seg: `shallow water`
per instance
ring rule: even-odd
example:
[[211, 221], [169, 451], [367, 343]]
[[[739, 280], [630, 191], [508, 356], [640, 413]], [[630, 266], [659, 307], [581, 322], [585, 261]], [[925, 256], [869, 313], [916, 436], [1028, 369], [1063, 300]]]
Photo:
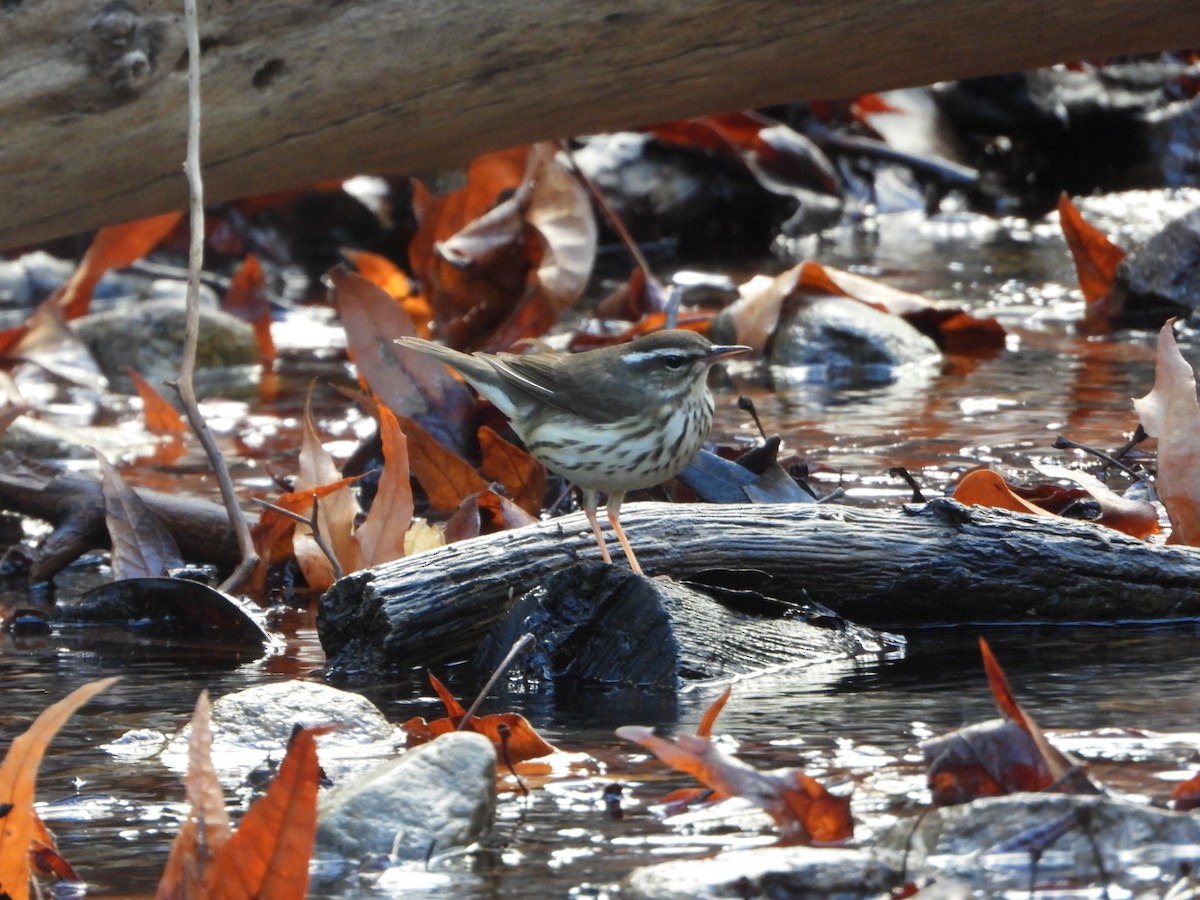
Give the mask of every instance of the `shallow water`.
[[[935, 495], [964, 467], [991, 461], [1027, 474], [1030, 460], [1074, 461], [1079, 455], [1051, 449], [1056, 434], [1111, 450], [1137, 425], [1129, 398], [1148, 392], [1153, 376], [1153, 336], [1136, 332], [1092, 341], [1073, 336], [1070, 325], [1081, 313], [1065, 248], [1054, 226], [961, 219], [928, 224], [893, 218], [865, 239], [861, 234], [802, 249], [828, 263], [879, 275], [894, 285], [997, 315], [1013, 332], [1007, 351], [990, 360], [905, 373], [893, 384], [828, 387], [797, 373], [734, 371], [720, 402], [719, 434], [748, 441], [755, 432], [732, 402], [739, 392], [753, 395], [767, 431], [785, 434], [788, 450], [806, 458], [821, 489], [844, 486], [852, 502], [893, 503], [907, 499], [908, 489], [886, 475], [891, 466], [907, 466]], [[151, 895], [182, 813], [180, 776], [152, 761], [116, 760], [100, 747], [134, 728], [172, 732], [183, 724], [203, 687], [215, 696], [280, 678], [320, 678], [322, 658], [310, 622], [284, 621], [285, 646], [274, 656], [248, 662], [185, 648], [99, 641], [82, 630], [22, 641], [4, 636], [0, 682], [7, 686], [0, 739], [10, 741], [38, 711], [82, 682], [117, 673], [124, 679], [68, 722], [44, 761], [38, 795], [64, 854], [89, 881], [93, 897]], [[764, 831], [672, 827], [648, 812], [657, 797], [688, 782], [611, 734], [616, 725], [637, 723], [690, 732], [724, 685], [698, 685], [676, 698], [539, 695], [514, 690], [489, 702], [485, 711], [521, 711], [560, 749], [590, 754], [590, 763], [567, 765], [525, 799], [503, 798], [495, 852], [475, 860], [434, 861], [427, 870], [392, 873], [385, 884], [317, 881], [314, 897], [602, 897], [633, 865], [769, 840]], [[822, 778], [856, 784], [855, 812], [864, 834], [920, 807], [925, 799], [917, 741], [994, 715], [972, 628], [909, 630], [907, 655], [790, 670], [738, 682], [717, 727], [743, 759], [761, 767], [797, 765]], [[1160, 800], [1184, 767], [1197, 765], [1197, 625], [984, 629], [1022, 702], [1048, 731], [1086, 731], [1107, 726], [1182, 733], [1184, 743], [1165, 749], [1081, 740], [1083, 755], [1112, 756], [1097, 772]], [[441, 714], [429, 688], [417, 674], [361, 689], [394, 721]], [[1185, 200], [1159, 198], [1094, 204], [1129, 244]], [[250, 429], [261, 457], [295, 449], [292, 424]], [[622, 819], [608, 816], [601, 792], [612, 780], [625, 784]], [[360, 429], [351, 414], [337, 436], [347, 453]], [[230, 405], [229, 432], [257, 414], [253, 408]], [[245, 484], [262, 488], [269, 461], [245, 470]], [[274, 405], [267, 420], [295, 399]]]

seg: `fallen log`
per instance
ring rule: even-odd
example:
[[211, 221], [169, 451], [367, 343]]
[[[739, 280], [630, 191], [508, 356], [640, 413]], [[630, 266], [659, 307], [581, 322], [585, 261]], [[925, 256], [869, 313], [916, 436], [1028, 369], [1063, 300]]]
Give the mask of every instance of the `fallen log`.
[[[1200, 549], [1153, 545], [1086, 522], [962, 506], [945, 498], [922, 505], [880, 510], [831, 505], [727, 505], [631, 504], [621, 519], [647, 572], [685, 580], [705, 570], [761, 570], [771, 576], [758, 590], [783, 602], [813, 601], [858, 624], [879, 628], [930, 624], [1149, 621], [1200, 616]], [[573, 514], [525, 528], [462, 542], [341, 579], [320, 601], [317, 632], [333, 669], [402, 669], [473, 657], [478, 646], [504, 627], [508, 610], [521, 596], [543, 583], [551, 573], [599, 557], [583, 515]]]
[[[1200, 22], [1193, 0], [1067, 0], [1046, 4], [1007, 0], [981, 6], [972, 0], [783, 2], [572, 0], [406, 3], [383, 0], [317, 4], [303, 0], [260, 0], [254, 3], [212, 2], [200, 12], [205, 196], [213, 202], [363, 173], [411, 173], [463, 163], [479, 153], [540, 139], [625, 128], [658, 121], [803, 99], [851, 96], [863, 92], [1039, 66], [1072, 59], [1200, 45]], [[182, 8], [139, 0], [6, 0], [0, 14], [0, 249], [185, 206], [186, 70]]]
[[[30, 576], [33, 581], [46, 580], [83, 554], [110, 544], [105, 518], [105, 505], [100, 482], [92, 476], [67, 471], [45, 463], [6, 452], [0, 454], [0, 508], [51, 523], [55, 529], [38, 546]], [[212, 563], [226, 569], [234, 567], [242, 558], [224, 506], [210, 501], [143, 489], [136, 491], [175, 540], [184, 558], [190, 561]]]

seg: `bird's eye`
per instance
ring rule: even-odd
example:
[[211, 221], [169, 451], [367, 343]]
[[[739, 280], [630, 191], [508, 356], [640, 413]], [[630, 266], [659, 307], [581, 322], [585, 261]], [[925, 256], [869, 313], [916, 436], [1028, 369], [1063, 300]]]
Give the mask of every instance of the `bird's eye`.
[[674, 370], [678, 370], [684, 367], [685, 361], [681, 356], [673, 356], [667, 358], [664, 362], [665, 369]]

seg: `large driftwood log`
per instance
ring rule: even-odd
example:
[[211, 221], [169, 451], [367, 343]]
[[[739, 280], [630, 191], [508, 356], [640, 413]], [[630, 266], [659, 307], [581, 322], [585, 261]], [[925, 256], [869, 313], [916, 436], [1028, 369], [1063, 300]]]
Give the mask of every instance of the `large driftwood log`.
[[[621, 517], [646, 571], [688, 580], [704, 569], [764, 570], [773, 578], [764, 592], [787, 602], [809, 597], [856, 623], [878, 627], [941, 623], [1152, 620], [1200, 616], [1200, 549], [1151, 545], [1090, 523], [964, 507], [946, 499], [919, 506], [875, 511], [841, 506], [631, 504]], [[583, 516], [577, 514], [457, 544], [342, 579], [323, 599], [317, 620], [320, 638], [333, 666], [351, 669], [429, 665], [466, 657], [501, 624], [513, 600], [538, 585], [552, 572], [598, 556]]]
[[[463, 162], [480, 152], [531, 141], [806, 98], [850, 96], [860, 92], [1042, 65], [1068, 59], [1200, 45], [1200, 20], [1193, 0], [999, 0], [982, 6], [974, 0], [835, 0], [731, 2], [727, 0], [528, 0], [318, 3], [307, 0], [212, 1], [201, 8], [205, 195], [213, 202], [365, 172], [410, 173]], [[183, 206], [186, 89], [182, 5], [155, 0], [8, 0], [0, 4], [0, 249]]]

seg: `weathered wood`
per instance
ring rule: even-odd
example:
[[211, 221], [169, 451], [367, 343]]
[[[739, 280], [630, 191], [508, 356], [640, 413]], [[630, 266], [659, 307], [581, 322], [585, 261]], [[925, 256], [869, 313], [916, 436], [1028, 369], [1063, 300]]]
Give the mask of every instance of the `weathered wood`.
[[[1068, 59], [1200, 45], [1200, 20], [1193, 0], [1002, 0], [982, 6], [973, 0], [807, 0], [672, 0], [542, 0], [316, 3], [305, 0], [212, 1], [201, 8], [205, 196], [212, 202], [366, 172], [410, 173], [464, 162], [480, 152], [531, 141], [806, 98], [829, 97], [1048, 64]], [[162, 0], [10, 0], [0, 4], [0, 249], [184, 206], [185, 85], [182, 5]]]
[[[686, 579], [705, 569], [755, 569], [770, 572], [774, 583], [763, 591], [788, 602], [808, 597], [857, 623], [877, 627], [920, 624], [1150, 620], [1200, 616], [1200, 549], [1152, 545], [1089, 523], [964, 507], [946, 499], [918, 506], [873, 511], [841, 506], [631, 504], [621, 517], [647, 573]], [[332, 665], [355, 669], [385, 661], [389, 667], [424, 665], [467, 657], [500, 622], [513, 600], [540, 583], [549, 573], [599, 556], [582, 515], [574, 514], [522, 529], [467, 541], [342, 579], [322, 600], [317, 622], [320, 638]]]
[[[81, 555], [99, 547], [109, 546], [102, 487], [96, 478], [59, 469], [51, 465], [4, 452], [0, 456], [0, 508], [52, 523], [56, 528], [39, 546], [31, 575], [33, 581], [47, 579]], [[238, 564], [241, 555], [224, 507], [206, 500], [139, 489], [138, 494], [148, 505], [175, 540], [184, 558], [191, 561], [212, 563], [227, 568]]]

